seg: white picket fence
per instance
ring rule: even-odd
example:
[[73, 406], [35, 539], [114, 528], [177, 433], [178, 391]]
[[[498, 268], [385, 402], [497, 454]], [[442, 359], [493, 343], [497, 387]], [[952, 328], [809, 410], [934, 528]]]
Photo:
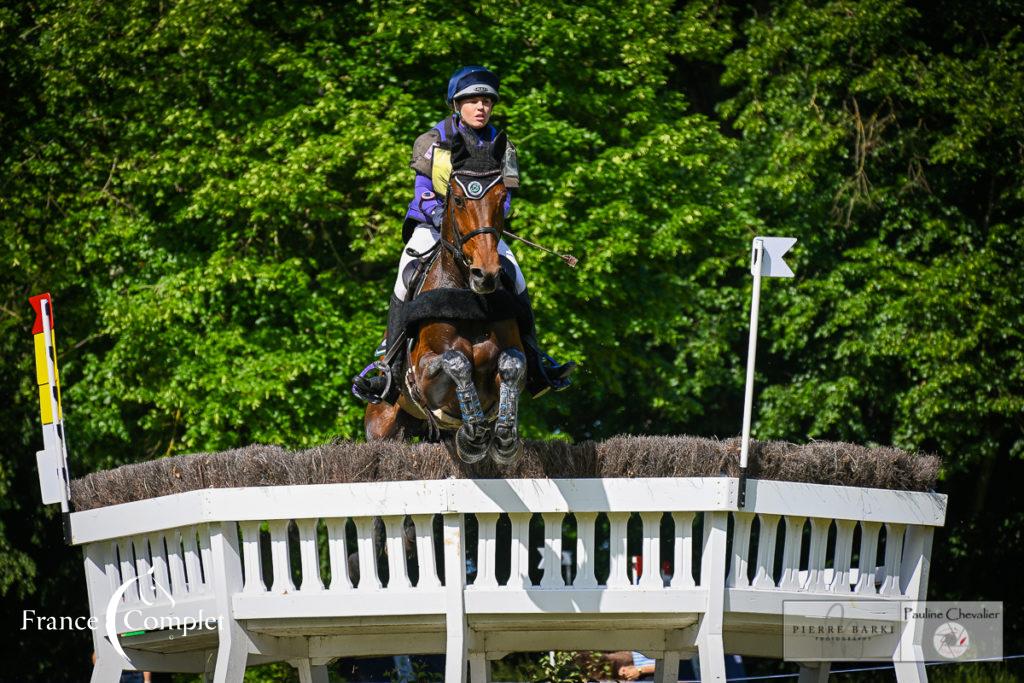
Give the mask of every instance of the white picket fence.
[[[869, 601], [924, 600], [934, 527], [944, 524], [945, 495], [751, 480], [745, 508], [738, 509], [736, 478], [658, 479], [448, 480], [202, 490], [77, 513], [72, 516], [73, 542], [83, 545], [91, 614], [96, 617], [94, 683], [115, 683], [122, 669], [203, 673], [216, 682], [241, 682], [246, 665], [286, 660], [298, 668], [301, 681], [327, 682], [326, 664], [340, 657], [445, 652], [447, 681], [490, 681], [490, 662], [512, 652], [562, 650], [639, 650], [658, 660], [657, 680], [674, 681], [679, 659], [697, 653], [703, 681], [725, 681], [724, 653], [781, 658], [783, 601], [833, 596]], [[926, 681], [923, 663], [898, 662], [898, 681]], [[826, 681], [829, 664], [809, 663], [801, 667], [801, 681]], [[631, 554], [629, 525], [639, 526], [639, 551]], [[128, 659], [122, 658], [108, 635], [112, 631]], [[633, 555], [640, 555], [643, 570], [635, 573]]]

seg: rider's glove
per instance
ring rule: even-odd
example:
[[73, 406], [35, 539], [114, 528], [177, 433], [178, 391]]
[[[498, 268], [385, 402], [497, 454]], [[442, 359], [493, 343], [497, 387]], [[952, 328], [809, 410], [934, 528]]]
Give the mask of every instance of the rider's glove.
[[438, 203], [430, 212], [429, 218], [432, 225], [438, 230], [440, 230], [442, 225], [444, 213], [444, 206], [442, 203]]

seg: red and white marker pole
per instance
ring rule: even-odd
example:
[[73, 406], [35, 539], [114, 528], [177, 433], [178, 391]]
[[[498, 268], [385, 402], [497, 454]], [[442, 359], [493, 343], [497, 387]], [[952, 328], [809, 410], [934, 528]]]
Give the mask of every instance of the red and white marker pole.
[[69, 544], [71, 540], [70, 529], [71, 495], [65, 430], [61, 402], [58, 367], [55, 347], [54, 318], [52, 299], [49, 292], [30, 297], [30, 302], [36, 314], [33, 329], [36, 375], [39, 396], [44, 448], [36, 454], [41, 496], [44, 504], [60, 503], [64, 525], [65, 539]]

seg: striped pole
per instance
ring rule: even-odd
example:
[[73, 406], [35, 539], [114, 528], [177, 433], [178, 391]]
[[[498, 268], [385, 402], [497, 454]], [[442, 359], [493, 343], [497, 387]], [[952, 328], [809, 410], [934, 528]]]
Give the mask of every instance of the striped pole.
[[44, 504], [60, 503], [64, 519], [65, 539], [70, 543], [70, 475], [68, 467], [64, 424], [60, 398], [59, 378], [55, 348], [54, 319], [52, 300], [49, 292], [30, 297], [30, 302], [36, 314], [33, 328], [36, 374], [39, 396], [44, 448], [36, 454], [42, 499]]

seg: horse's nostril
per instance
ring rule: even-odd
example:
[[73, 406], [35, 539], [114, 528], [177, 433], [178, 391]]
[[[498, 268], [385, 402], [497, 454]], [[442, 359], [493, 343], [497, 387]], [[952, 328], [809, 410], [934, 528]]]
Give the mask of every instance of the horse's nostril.
[[478, 280], [484, 279], [484, 271], [480, 268], [471, 268], [470, 271], [472, 277]]

